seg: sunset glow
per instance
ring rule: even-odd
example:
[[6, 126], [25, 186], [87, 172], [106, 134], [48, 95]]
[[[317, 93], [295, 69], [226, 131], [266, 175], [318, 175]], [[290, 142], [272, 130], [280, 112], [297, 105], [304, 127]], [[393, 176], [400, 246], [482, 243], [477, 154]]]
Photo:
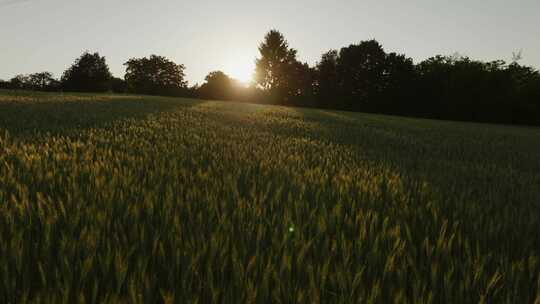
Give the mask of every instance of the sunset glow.
[[248, 84], [252, 82], [255, 68], [255, 63], [254, 65], [255, 57], [246, 54], [239, 53], [235, 54], [231, 54], [225, 58], [225, 63], [223, 67], [223, 71], [228, 75], [233, 78], [245, 84]]

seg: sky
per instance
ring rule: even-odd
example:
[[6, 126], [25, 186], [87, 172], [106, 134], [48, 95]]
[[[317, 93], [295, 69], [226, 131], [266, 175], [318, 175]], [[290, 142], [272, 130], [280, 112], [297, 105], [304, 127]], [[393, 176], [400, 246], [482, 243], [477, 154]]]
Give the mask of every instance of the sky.
[[176, 1], [172, 0], [0, 0], [0, 79], [6, 80], [18, 74], [49, 71], [57, 77], [78, 57], [85, 51], [98, 52], [106, 58], [113, 75], [123, 77], [125, 70], [123, 63], [130, 58], [147, 56], [153, 54], [161, 55], [186, 66], [186, 77], [190, 84], [201, 83], [210, 71], [220, 70], [242, 81], [248, 81], [252, 74], [258, 46], [269, 29], [277, 29], [284, 34], [290, 46], [298, 50], [298, 59], [313, 65], [319, 60], [322, 53], [373, 38], [377, 39], [388, 52], [404, 53], [418, 62], [437, 54], [450, 55], [456, 53], [483, 60], [503, 59], [510, 61], [513, 53], [522, 50], [523, 59], [519, 62], [540, 69], [540, 0], [534, 0], [407, 0], [358, 0], [354, 1], [284, 0], [263, 1], [253, 0]]

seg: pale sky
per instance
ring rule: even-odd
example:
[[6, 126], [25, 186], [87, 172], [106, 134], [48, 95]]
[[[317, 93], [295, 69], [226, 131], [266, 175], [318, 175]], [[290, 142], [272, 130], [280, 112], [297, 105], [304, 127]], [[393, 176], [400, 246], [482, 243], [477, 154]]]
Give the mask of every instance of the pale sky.
[[257, 54], [257, 47], [267, 31], [274, 28], [283, 32], [290, 45], [298, 50], [299, 60], [315, 64], [323, 52], [371, 38], [377, 39], [388, 52], [405, 53], [417, 62], [437, 54], [449, 55], [457, 52], [475, 59], [487, 60], [502, 59], [509, 61], [515, 51], [523, 50], [523, 63], [540, 69], [540, 0], [455, 0], [451, 1], [431, 0], [388, 1], [382, 0], [349, 1], [289, 0], [260, 1], [254, 0], [209, 0], [187, 1], [159, 0], [148, 1], [125, 0], [0, 0], [0, 79], [6, 80], [17, 74], [50, 71], [57, 77], [84, 51], [97, 51], [106, 58], [112, 72], [116, 77], [123, 77], [125, 70], [123, 64], [129, 58], [158, 54], [185, 65], [188, 83], [202, 82], [209, 71], [218, 70], [245, 81], [251, 76]]

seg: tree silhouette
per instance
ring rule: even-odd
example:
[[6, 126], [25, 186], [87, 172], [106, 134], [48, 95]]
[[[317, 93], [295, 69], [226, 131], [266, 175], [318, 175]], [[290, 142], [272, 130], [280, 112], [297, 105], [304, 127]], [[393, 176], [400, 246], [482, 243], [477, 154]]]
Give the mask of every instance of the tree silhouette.
[[339, 90], [340, 86], [340, 82], [338, 72], [338, 52], [335, 50], [330, 50], [322, 55], [320, 62], [316, 66], [315, 95], [316, 94], [318, 98], [318, 106], [326, 108], [344, 108], [339, 102], [340, 100], [340, 94]]
[[292, 105], [299, 106], [316, 106], [314, 95], [314, 87], [316, 74], [314, 69], [310, 68], [308, 64], [297, 61], [294, 61], [285, 67], [285, 71], [287, 80], [283, 85], [282, 91], [286, 97], [285, 102]]
[[57, 88], [59, 84], [57, 80], [53, 77], [52, 73], [48, 72], [39, 72], [41, 73], [36, 73], [28, 75], [28, 82], [32, 89], [39, 90], [53, 90]]
[[413, 60], [402, 54], [390, 53], [385, 56], [384, 65], [383, 77], [381, 78], [382, 82], [382, 91], [379, 95], [375, 105], [371, 108], [375, 111], [396, 114], [406, 114], [410, 108], [410, 100], [414, 98], [416, 81], [417, 80]]
[[266, 34], [263, 42], [259, 45], [260, 58], [256, 59], [255, 81], [262, 89], [266, 91], [275, 99], [280, 100], [284, 100], [288, 99], [291, 85], [291, 74], [287, 73], [294, 69], [293, 65], [296, 63], [296, 57], [297, 51], [289, 47], [288, 43], [280, 32], [276, 30], [272, 30]]
[[12, 89], [16, 90], [31, 89], [29, 85], [29, 79], [27, 75], [25, 75], [19, 74], [21, 75], [17, 75], [9, 80], [9, 88]]
[[363, 41], [358, 44], [349, 46], [341, 49], [339, 55], [337, 69], [338, 69], [339, 81], [344, 99], [347, 100], [347, 108], [352, 110], [369, 109], [369, 103], [377, 99], [384, 88], [384, 76], [386, 55], [381, 45], [375, 40]]
[[380, 44], [375, 40], [363, 41], [358, 44], [342, 48], [339, 53], [333, 49], [322, 55], [320, 62], [316, 65], [316, 77], [314, 86], [318, 101], [318, 106], [323, 107], [350, 110], [377, 111], [390, 111], [396, 113], [402, 112], [403, 102], [398, 103], [396, 99], [410, 98], [414, 86], [415, 72], [412, 59], [394, 53], [386, 54]]
[[12, 89], [17, 90], [32, 90], [51, 91], [60, 90], [60, 83], [58, 80], [54, 79], [52, 73], [48, 72], [41, 72], [39, 73], [35, 73], [28, 75], [23, 75], [21, 74], [11, 78], [9, 82], [0, 81], [0, 88]]
[[144, 94], [150, 94], [175, 95], [180, 94], [181, 91], [186, 89], [187, 83], [184, 79], [185, 75], [184, 72], [185, 68], [184, 65], [175, 63], [162, 56], [152, 55], [150, 57], [136, 58], [132, 58], [125, 63], [126, 69], [125, 79], [127, 83], [129, 90], [135, 93]]
[[205, 79], [205, 83], [198, 89], [202, 98], [209, 99], [229, 100], [234, 99], [238, 96], [238, 92], [241, 88], [239, 83], [235, 80], [231, 78], [222, 71], [213, 71], [208, 74]]
[[120, 78], [114, 77], [111, 80], [111, 90], [115, 93], [127, 93], [128, 91], [127, 84], [125, 80]]
[[508, 65], [503, 61], [483, 62], [464, 57], [435, 56], [418, 64], [416, 68], [418, 75], [416, 95], [410, 115], [457, 120], [487, 122], [540, 124], [540, 74], [533, 68], [522, 66], [515, 62]]
[[97, 52], [92, 54], [92, 53], [85, 52], [74, 62], [72, 66], [65, 71], [61, 79], [62, 85], [64, 89], [70, 91], [93, 92], [104, 92], [110, 90], [110, 83], [112, 76], [106, 63], [105, 57], [100, 56]]
[[512, 96], [514, 97], [511, 105], [512, 123], [517, 123], [522, 122], [540, 124], [540, 72], [530, 67], [520, 65], [515, 61], [508, 66], [506, 70], [511, 83], [512, 83]]

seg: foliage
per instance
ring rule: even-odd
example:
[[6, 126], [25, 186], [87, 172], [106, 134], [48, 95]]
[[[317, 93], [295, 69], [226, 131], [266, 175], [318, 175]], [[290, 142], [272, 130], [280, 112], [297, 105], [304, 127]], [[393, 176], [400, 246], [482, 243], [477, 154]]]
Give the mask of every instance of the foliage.
[[447, 122], [354, 113], [244, 104], [115, 95], [61, 95], [0, 92], [0, 303], [157, 303], [534, 303], [540, 301], [540, 175], [540, 130], [533, 128]]
[[227, 100], [231, 100], [238, 99], [238, 91], [241, 90], [241, 84], [236, 80], [231, 78], [222, 71], [213, 71], [208, 74], [205, 78], [205, 82], [198, 90], [200, 98], [210, 99]]
[[9, 80], [9, 87], [12, 89], [18, 89], [22, 90], [27, 89], [31, 89], [29, 85], [29, 79], [28, 75], [27, 75], [20, 74], [15, 76]]
[[62, 76], [61, 80], [63, 89], [67, 91], [86, 92], [105, 92], [110, 90], [112, 76], [107, 65], [105, 57], [100, 56], [98, 52], [94, 53], [84, 52], [79, 58], [75, 60], [71, 67], [66, 70]]
[[53, 77], [52, 73], [48, 72], [41, 72], [39, 73], [35, 73], [31, 74], [28, 76], [29, 84], [32, 88], [32, 89], [45, 91], [54, 90], [55, 90], [60, 87], [60, 83]]
[[306, 63], [302, 63], [298, 61], [295, 61], [287, 67], [287, 71], [286, 72], [289, 78], [288, 84], [286, 90], [287, 97], [286, 101], [288, 104], [298, 106], [313, 106], [315, 97], [314, 94], [314, 87], [315, 71]]
[[522, 66], [515, 62], [508, 65], [503, 61], [483, 62], [460, 56], [434, 56], [414, 66], [412, 59], [396, 53], [386, 53], [377, 41], [370, 40], [335, 51], [325, 52], [316, 67], [314, 86], [315, 95], [318, 100], [316, 106], [325, 108], [415, 116], [441, 119], [499, 123], [540, 125], [540, 72], [530, 67]]
[[296, 50], [290, 49], [288, 43], [280, 32], [276, 30], [272, 30], [266, 34], [263, 42], [259, 46], [259, 50], [261, 57], [256, 60], [256, 67], [255, 80], [264, 90], [275, 90], [283, 86], [286, 81], [284, 68], [296, 60]]
[[532, 124], [540, 125], [540, 91], [532, 89], [538, 85], [540, 78], [540, 73], [529, 67], [520, 66], [516, 62], [506, 66], [505, 61], [484, 62], [472, 60], [466, 57], [460, 57], [436, 56], [420, 63], [417, 67], [418, 75], [418, 89], [414, 99], [410, 103], [410, 112], [419, 115], [436, 118], [489, 122]]
[[379, 43], [375, 40], [368, 40], [342, 48], [339, 52], [332, 50], [324, 54], [317, 66], [316, 93], [321, 107], [337, 109], [378, 112], [391, 112], [401, 108], [401, 105], [411, 97], [412, 86], [415, 78], [413, 61], [405, 56], [394, 53], [387, 54]]
[[255, 103], [266, 103], [271, 102], [267, 96], [266, 92], [254, 85], [246, 85], [230, 77], [222, 71], [215, 71], [208, 74], [205, 79], [205, 83], [199, 87], [192, 88], [193, 94], [185, 96], [207, 99], [222, 100], [230, 100]]
[[10, 81], [6, 82], [0, 80], [0, 89], [25, 90], [55, 91], [60, 89], [60, 84], [58, 80], [56, 80], [50, 72], [41, 72], [39, 73], [35, 73], [28, 75], [24, 75], [20, 74], [10, 79]]
[[330, 50], [322, 55], [320, 62], [316, 65], [315, 92], [319, 100], [318, 107], [330, 108], [332, 107], [339, 108], [344, 108], [344, 106], [337, 103], [336, 97], [338, 97], [340, 84], [338, 70], [338, 52], [335, 50]]
[[114, 76], [111, 80], [111, 88], [112, 92], [119, 93], [127, 93], [128, 91], [128, 87], [126, 81], [123, 79], [115, 77]]
[[351, 45], [340, 50], [338, 60], [338, 71], [341, 90], [345, 93], [344, 97], [350, 99], [350, 108], [356, 110], [361, 109], [362, 105], [375, 99], [381, 94], [384, 88], [384, 78], [386, 54], [380, 44], [373, 39], [368, 41], [364, 41], [356, 45]]
[[184, 72], [185, 68], [184, 65], [175, 63], [162, 56], [152, 55], [150, 57], [136, 58], [132, 58], [125, 63], [126, 69], [125, 79], [131, 92], [142, 94], [157, 95], [174, 95], [186, 88], [187, 83], [184, 79], [185, 75]]
[[288, 43], [282, 34], [276, 30], [272, 30], [266, 34], [263, 42], [259, 45], [260, 58], [256, 59], [255, 82], [267, 93], [270, 100], [275, 103], [293, 104], [297, 102], [298, 97], [304, 96], [311, 91], [312, 81], [312, 72], [308, 65], [301, 63], [296, 59], [297, 51], [289, 47]]

